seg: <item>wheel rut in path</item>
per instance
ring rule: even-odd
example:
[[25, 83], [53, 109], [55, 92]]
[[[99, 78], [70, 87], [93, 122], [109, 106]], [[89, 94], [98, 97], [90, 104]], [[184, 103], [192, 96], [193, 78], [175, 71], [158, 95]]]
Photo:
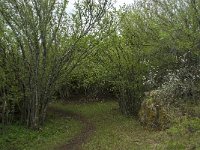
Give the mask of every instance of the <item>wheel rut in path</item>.
[[91, 136], [94, 132], [95, 131], [95, 127], [93, 123], [88, 119], [84, 116], [78, 113], [74, 113], [69, 111], [65, 111], [60, 109], [51, 107], [51, 108], [48, 109], [51, 111], [60, 114], [63, 116], [71, 117], [72, 118], [80, 122], [83, 126], [83, 128], [80, 133], [73, 138], [65, 144], [61, 145], [54, 149], [56, 150], [82, 150], [82, 145], [88, 141]]

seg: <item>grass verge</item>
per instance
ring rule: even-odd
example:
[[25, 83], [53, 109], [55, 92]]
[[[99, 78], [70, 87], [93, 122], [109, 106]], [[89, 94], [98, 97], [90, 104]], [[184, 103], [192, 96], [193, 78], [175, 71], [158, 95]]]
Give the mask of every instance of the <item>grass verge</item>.
[[0, 126], [2, 128], [0, 135], [0, 149], [3, 150], [50, 150], [60, 145], [61, 144], [65, 143], [70, 139], [80, 132], [81, 128], [81, 126], [79, 122], [70, 118], [64, 117], [57, 114], [49, 113], [48, 114], [47, 121], [42, 129], [38, 131], [34, 131], [26, 128], [26, 127], [17, 124], [11, 125], [4, 127]]

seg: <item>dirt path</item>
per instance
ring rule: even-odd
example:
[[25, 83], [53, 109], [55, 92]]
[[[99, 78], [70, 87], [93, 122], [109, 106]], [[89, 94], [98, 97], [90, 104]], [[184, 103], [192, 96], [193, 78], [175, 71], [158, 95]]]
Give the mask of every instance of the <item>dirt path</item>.
[[77, 135], [67, 143], [62, 145], [59, 147], [55, 148], [55, 150], [81, 150], [82, 148], [82, 144], [86, 143], [89, 139], [92, 134], [95, 130], [95, 127], [93, 123], [88, 119], [80, 114], [71, 112], [69, 112], [62, 110], [54, 108], [50, 108], [50, 111], [52, 111], [56, 113], [58, 113], [64, 116], [71, 117], [74, 119], [79, 121], [83, 126], [83, 128], [79, 134]]

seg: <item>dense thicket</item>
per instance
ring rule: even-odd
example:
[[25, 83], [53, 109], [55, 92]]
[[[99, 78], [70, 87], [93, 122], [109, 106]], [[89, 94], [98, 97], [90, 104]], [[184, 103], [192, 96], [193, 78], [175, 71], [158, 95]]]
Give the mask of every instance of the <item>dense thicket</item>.
[[1, 58], [1, 100], [2, 122], [10, 120], [14, 113], [19, 112], [21, 120], [30, 127], [37, 128], [42, 124], [45, 118], [48, 104], [52, 99], [52, 97], [61, 77], [68, 74], [77, 66], [78, 66], [85, 57], [91, 54], [101, 41], [106, 38], [110, 30], [111, 20], [106, 19], [109, 15], [109, 11], [111, 4], [106, 0], [93, 1], [87, 0], [76, 3], [74, 13], [70, 15], [67, 14], [67, 0], [62, 1], [52, 0], [46, 0], [42, 1], [38, 0], [25, 1], [0, 0], [0, 17], [1, 21], [0, 32], [1, 36], [0, 40]]
[[184, 101], [191, 102], [198, 102], [199, 96], [199, 69], [200, 63], [199, 58], [199, 46], [200, 36], [199, 32], [200, 28], [200, 10], [199, 12], [200, 2], [196, 0], [186, 0], [170, 1], [164, 0], [160, 1], [152, 0], [150, 1], [139, 1], [131, 6], [127, 6], [123, 8], [115, 14], [117, 17], [116, 32], [112, 34], [106, 42], [100, 48], [97, 55], [92, 59], [82, 66], [82, 69], [76, 71], [75, 76], [78, 74], [83, 75], [79, 83], [79, 87], [98, 89], [97, 87], [109, 89], [118, 97], [119, 104], [121, 111], [125, 114], [137, 116], [140, 105], [145, 95], [144, 93], [153, 90], [157, 90], [159, 98], [164, 100], [167, 103], [183, 103]]
[[10, 121], [17, 110], [20, 114], [22, 121], [27, 123], [27, 125], [36, 128], [44, 121], [47, 106], [55, 94], [60, 96], [63, 99], [74, 94], [92, 95], [94, 97], [105, 95], [114, 95], [117, 97], [122, 114], [138, 116], [137, 115], [146, 92], [157, 89], [159, 98], [168, 103], [182, 103], [183, 101], [198, 102], [200, 91], [199, 92], [200, 78], [199, 74], [200, 68], [200, 0], [163, 0], [159, 1], [155, 0], [137, 1], [133, 5], [124, 7], [117, 11], [111, 10], [111, 5], [107, 0], [95, 2], [90, 0], [86, 0], [81, 3], [76, 3], [76, 10], [74, 14], [68, 15], [66, 9], [67, 1], [59, 1], [51, 0], [41, 1], [37, 0], [29, 1], [20, 1], [0, 0], [0, 81], [1, 79], [0, 89], [2, 120], [3, 123]]
[[[164, 0], [160, 1], [152, 0], [150, 1], [140, 1], [133, 6], [127, 9], [122, 13], [123, 17], [121, 23], [121, 32], [124, 39], [126, 47], [128, 47], [136, 56], [131, 59], [128, 63], [138, 60], [132, 70], [137, 73], [141, 77], [132, 77], [136, 74], [127, 74], [136, 81], [141, 80], [133, 84], [125, 84], [133, 87], [138, 86], [147, 91], [153, 90], [157, 89], [160, 100], [162, 99], [167, 103], [182, 103], [182, 100], [192, 102], [198, 101], [199, 97], [199, 62], [199, 46], [200, 36], [199, 32], [200, 28], [199, 20], [200, 10], [199, 12], [200, 2], [195, 0], [182, 0], [170, 1]], [[138, 87], [129, 92], [132, 94], [135, 93], [141, 93], [137, 97], [137, 102], [141, 98], [143, 91]], [[137, 110], [137, 107], [131, 107]], [[133, 102], [133, 98], [129, 101]], [[141, 73], [142, 69], [144, 73]]]

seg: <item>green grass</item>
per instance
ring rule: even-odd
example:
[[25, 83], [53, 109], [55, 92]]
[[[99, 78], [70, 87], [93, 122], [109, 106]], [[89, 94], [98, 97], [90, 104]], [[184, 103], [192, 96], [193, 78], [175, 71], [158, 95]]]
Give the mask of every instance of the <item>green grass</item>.
[[80, 113], [84, 115], [94, 122], [96, 126], [96, 132], [85, 145], [83, 145], [84, 150], [147, 150], [157, 149], [160, 150], [178, 150], [193, 149], [200, 150], [200, 119], [194, 118], [193, 119], [183, 118], [181, 119], [169, 129], [165, 131], [151, 131], [147, 130], [140, 125], [137, 121], [130, 117], [125, 117], [118, 111], [118, 107], [117, 103], [113, 102], [108, 102], [104, 103], [100, 103], [78, 104], [69, 104], [66, 106], [61, 104], [57, 104], [54, 106], [62, 109]]
[[50, 150], [56, 147], [61, 144], [65, 143], [70, 139], [80, 132], [81, 128], [81, 126], [79, 122], [74, 120], [70, 118], [63, 117], [53, 114], [49, 113], [51, 114], [48, 114], [48, 118], [46, 123], [44, 127], [41, 130], [37, 131], [30, 130], [23, 126], [15, 124], [16, 125], [10, 125], [3, 128], [0, 135], [0, 149], [3, 150]]
[[[56, 103], [52, 106], [63, 110], [70, 111], [77, 113], [80, 113], [89, 119], [95, 124], [96, 128], [95, 133], [91, 136], [89, 141], [83, 145], [83, 150], [155, 150], [200, 150], [200, 118], [191, 118], [183, 117], [177, 120], [171, 128], [165, 131], [150, 131], [144, 128], [133, 118], [124, 116], [119, 112], [117, 102], [94, 102], [96, 103], [80, 104], [73, 104], [75, 103], [68, 104]], [[6, 127], [0, 135], [0, 149], [5, 150], [50, 150], [59, 145], [66, 142], [80, 132], [82, 125], [81, 127], [80, 123], [72, 119], [59, 117], [50, 114], [48, 118], [49, 118], [42, 130], [36, 132], [28, 129], [19, 125], [14, 125]]]

